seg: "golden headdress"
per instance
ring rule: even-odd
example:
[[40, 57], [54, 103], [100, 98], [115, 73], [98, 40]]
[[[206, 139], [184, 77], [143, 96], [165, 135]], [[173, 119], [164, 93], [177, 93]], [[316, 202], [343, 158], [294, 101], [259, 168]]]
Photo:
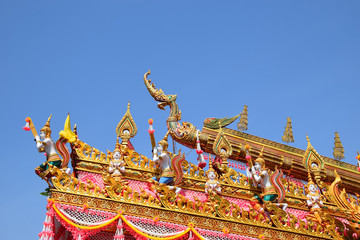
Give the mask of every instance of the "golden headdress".
[[158, 144], [161, 145], [164, 151], [168, 151], [167, 150], [169, 144], [168, 143], [168, 135], [170, 131], [168, 131], [165, 135], [163, 139], [161, 141], [160, 140]]
[[46, 123], [43, 128], [42, 128], [39, 130], [45, 132], [45, 136], [48, 137], [50, 137], [51, 134], [50, 123], [52, 115], [53, 114], [51, 114], [48, 119]]
[[255, 161], [255, 162], [259, 163], [262, 168], [264, 168], [265, 164], [265, 160], [263, 158], [263, 154], [264, 146], [263, 146], [259, 156]]
[[116, 145], [115, 146], [115, 150], [112, 152], [120, 152], [121, 153], [120, 145], [119, 141], [119, 137], [117, 137]]
[[209, 168], [206, 172], [207, 177], [210, 172], [214, 172], [217, 179], [217, 174], [213, 167], [211, 163], [209, 163]]

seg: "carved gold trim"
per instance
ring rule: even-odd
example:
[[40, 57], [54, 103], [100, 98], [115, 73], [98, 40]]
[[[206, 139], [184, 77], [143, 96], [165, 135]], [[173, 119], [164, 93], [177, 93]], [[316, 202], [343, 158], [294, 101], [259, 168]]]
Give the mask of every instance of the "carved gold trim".
[[[273, 141], [266, 139], [254, 136], [247, 133], [239, 132], [237, 131], [239, 134], [247, 135], [250, 137], [248, 138], [247, 138], [235, 135], [229, 132], [232, 131], [236, 131], [236, 130], [225, 128], [224, 127], [224, 131], [226, 135], [245, 141], [257, 144], [266, 146], [266, 147], [286, 153], [297, 156], [302, 158], [305, 151], [294, 147], [290, 147], [297, 151], [301, 152], [302, 153], [298, 153], [293, 151], [289, 151], [285, 149], [275, 147], [267, 143], [269, 141], [273, 142]], [[333, 167], [354, 173], [358, 175], [360, 173], [356, 170], [356, 166], [345, 162], [339, 161], [323, 156], [321, 157], [325, 160], [325, 164]], [[251, 137], [255, 137], [262, 140], [260, 143], [259, 140], [252, 140]], [[210, 129], [205, 127], [202, 128], [211, 131], [215, 131], [214, 129]], [[282, 145], [282, 146], [286, 147], [288, 146], [280, 143], [274, 142], [276, 144]], [[339, 165], [338, 164], [343, 164], [348, 165], [348, 167], [344, 167]], [[335, 164], [330, 162], [336, 162], [337, 164]]]
[[118, 135], [122, 140], [123, 142], [121, 143], [126, 145], [129, 139], [133, 137], [137, 134], [137, 127], [133, 118], [130, 112], [130, 103], [129, 101], [127, 108], [127, 110], [125, 114], [118, 124], [116, 128], [117, 137]]
[[[223, 188], [223, 192], [224, 196], [247, 200], [251, 198], [253, 194], [259, 192], [260, 190], [251, 188], [246, 176], [230, 168], [228, 170], [219, 180]], [[140, 181], [147, 181], [154, 173], [153, 161], [149, 161], [145, 156], [141, 155], [134, 151], [129, 149], [124, 146], [121, 146], [121, 150], [125, 156], [125, 160], [127, 164], [124, 178]], [[206, 179], [204, 170], [200, 169], [195, 165], [186, 161], [185, 160], [183, 165], [184, 175], [183, 181], [179, 187], [186, 189], [204, 192]], [[283, 180], [284, 185], [287, 190], [286, 197], [286, 201], [289, 205], [289, 207], [307, 211], [306, 204], [306, 194], [304, 190], [290, 181]], [[77, 160], [77, 170], [90, 172], [98, 174], [102, 174], [102, 172], [94, 170], [94, 165], [98, 170], [100, 167], [96, 165], [101, 165], [104, 169], [108, 166], [108, 162], [100, 162], [90, 156], [94, 155], [89, 151], [85, 157]], [[330, 214], [339, 216], [335, 209], [335, 205], [327, 202], [325, 204]], [[84, 152], [80, 148], [77, 152]], [[92, 149], [89, 145], [86, 149]]]
[[152, 218], [152, 216], [158, 216], [160, 220], [177, 224], [182, 224], [192, 222], [199, 228], [221, 231], [225, 228], [228, 228], [232, 234], [237, 234], [246, 236], [257, 237], [261, 234], [270, 239], [292, 239], [296, 240], [319, 239], [333, 239], [329, 236], [315, 232], [307, 234], [301, 230], [281, 229], [275, 228], [268, 224], [260, 227], [258, 222], [249, 220], [248, 222], [243, 222], [243, 219], [233, 220], [224, 220], [220, 218], [207, 215], [202, 216], [197, 213], [185, 213], [179, 210], [173, 210], [152, 206], [145, 206], [138, 203], [129, 203], [108, 199], [92, 197], [76, 194], [71, 194], [56, 190], [52, 190], [52, 198], [57, 202], [79, 206], [81, 206], [86, 202], [90, 208], [112, 212], [116, 212], [120, 209], [122, 209], [126, 215], [131, 215], [139, 217]]

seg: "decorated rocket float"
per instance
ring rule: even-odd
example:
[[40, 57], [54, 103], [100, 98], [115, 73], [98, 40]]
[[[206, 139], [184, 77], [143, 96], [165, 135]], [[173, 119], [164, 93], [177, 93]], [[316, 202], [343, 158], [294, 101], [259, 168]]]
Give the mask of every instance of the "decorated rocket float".
[[[130, 139], [136, 136], [137, 128], [128, 103], [126, 112], [116, 127], [113, 144], [108, 148], [116, 150], [104, 152], [86, 143], [72, 131], [69, 114], [65, 121], [64, 128], [55, 144], [51, 139], [50, 117], [38, 134], [31, 119], [27, 117], [24, 130], [32, 132], [36, 141], [36, 150], [46, 153], [45, 162], [36, 168], [36, 173], [49, 184], [48, 201], [44, 201], [47, 211], [43, 228], [39, 235], [40, 240], [130, 240], [139, 239], [170, 240], [175, 239], [206, 240], [230, 240], [285, 239], [302, 240], [359, 239], [360, 233], [360, 183], [358, 166], [320, 155], [307, 138], [308, 144], [304, 150], [242, 132], [247, 130], [247, 106], [243, 109], [238, 131], [227, 127], [240, 115], [230, 118], [206, 118], [201, 131], [189, 122], [181, 121], [181, 112], [176, 102], [177, 95], [167, 95], [150, 80], [148, 71], [144, 76], [144, 84], [160, 109], [170, 108], [170, 114], [164, 126], [168, 133], [157, 143], [155, 139], [153, 121], [149, 120], [149, 133], [152, 151], [151, 158], [145, 157], [151, 152], [137, 153], [130, 143]], [[185, 159], [185, 154], [168, 151], [168, 135], [180, 145], [197, 150], [197, 166], [194, 159]], [[336, 151], [344, 152], [336, 135]], [[70, 160], [73, 173], [67, 171]], [[208, 169], [204, 153], [209, 157]], [[246, 174], [237, 170], [244, 170], [246, 164]], [[360, 154], [355, 158], [360, 161]]]

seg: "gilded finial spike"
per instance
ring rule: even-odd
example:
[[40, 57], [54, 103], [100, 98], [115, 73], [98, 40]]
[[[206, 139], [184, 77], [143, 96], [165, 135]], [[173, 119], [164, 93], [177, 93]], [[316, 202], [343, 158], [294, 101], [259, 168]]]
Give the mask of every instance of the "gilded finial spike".
[[130, 110], [130, 100], [128, 101], [127, 110]]
[[340, 140], [339, 133], [337, 132], [335, 132], [334, 142], [333, 155], [335, 159], [340, 160], [345, 158], [344, 155], [344, 149], [342, 144]]
[[289, 116], [287, 119], [287, 123], [285, 128], [284, 135], [282, 137], [282, 141], [286, 142], [287, 143], [294, 142], [294, 140], [292, 128], [291, 118]]
[[249, 128], [247, 127], [248, 125], [248, 116], [247, 105], [244, 105], [244, 108], [241, 114], [240, 115], [239, 123], [237, 124], [239, 132], [240, 131], [245, 131]]

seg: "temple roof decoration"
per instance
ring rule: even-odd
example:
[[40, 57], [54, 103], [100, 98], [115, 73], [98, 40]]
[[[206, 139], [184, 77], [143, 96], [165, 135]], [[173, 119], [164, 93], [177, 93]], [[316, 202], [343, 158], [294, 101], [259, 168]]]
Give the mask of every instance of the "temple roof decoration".
[[230, 118], [224, 117], [226, 118], [206, 118], [204, 121], [204, 126], [208, 128], [217, 129], [221, 128], [219, 127], [224, 127], [230, 124], [236, 120], [240, 115], [241, 114], [239, 114], [235, 116]]
[[307, 148], [304, 154], [303, 161], [304, 161], [304, 165], [313, 172], [314, 172], [316, 176], [315, 177], [316, 180], [320, 180], [320, 172], [324, 171], [324, 161], [320, 154], [317, 153], [317, 152], [310, 142], [310, 140], [308, 136], [306, 136], [308, 144]]
[[223, 162], [225, 161], [227, 165], [227, 158], [231, 155], [233, 150], [232, 149], [231, 145], [223, 132], [221, 128], [220, 129], [213, 145], [213, 149], [214, 153], [222, 158]]
[[[335, 174], [336, 178], [334, 182], [331, 185], [329, 189], [329, 193], [332, 198], [333, 202], [338, 206], [338, 208], [351, 218], [351, 220], [356, 221], [359, 225], [360, 223], [360, 207], [358, 203], [358, 200], [355, 196], [347, 194], [346, 190], [344, 187], [341, 191], [339, 188], [339, 184], [341, 184], [341, 178], [337, 173], [335, 169]], [[360, 196], [356, 195], [356, 197]]]
[[[321, 156], [312, 145], [307, 137], [308, 144], [305, 151], [231, 129], [222, 127], [225, 120], [214, 120], [218, 127], [204, 126], [201, 132], [188, 122], [179, 123], [181, 112], [176, 102], [176, 95], [165, 95], [161, 89], [157, 90], [151, 80], [147, 79], [149, 72], [144, 75], [144, 82], [152, 97], [159, 102], [159, 107], [170, 106], [170, 115], [165, 123], [169, 131], [158, 146], [153, 146], [151, 159], [136, 151], [128, 140], [137, 134], [136, 124], [130, 113], [130, 102], [124, 116], [116, 127], [117, 137], [122, 139], [122, 145], [117, 141], [115, 151], [106, 153], [87, 144], [77, 136], [77, 131], [71, 131], [70, 118], [66, 119], [59, 143], [53, 150], [62, 153], [70, 149], [72, 173], [61, 158], [51, 155], [50, 160], [62, 161], [60, 165], [47, 162], [37, 168], [46, 171], [42, 176], [50, 186], [44, 230], [40, 234], [41, 239], [77, 239], [109, 239], [128, 240], [145, 238], [159, 240], [182, 239], [221, 240], [291, 239], [295, 240], [322, 239], [357, 239], [360, 234], [360, 210], [358, 193], [360, 176], [350, 164], [341, 165], [339, 161]], [[173, 154], [167, 151], [167, 134], [181, 144], [197, 150], [197, 154], [208, 156], [210, 170], [202, 169], [184, 154]], [[26, 130], [33, 130], [38, 150], [42, 145], [31, 118], [27, 118]], [[237, 171], [235, 165], [245, 164], [249, 165], [240, 169], [246, 172]], [[46, 141], [52, 141], [48, 135]]]
[[335, 132], [334, 142], [333, 155], [335, 159], [340, 160], [345, 158], [344, 156], [344, 152], [345, 152], [339, 136], [339, 133], [337, 132]]
[[287, 119], [287, 124], [285, 128], [284, 135], [282, 136], [282, 140], [287, 143], [294, 142], [294, 140], [292, 128], [291, 118], [289, 116]]
[[239, 132], [240, 131], [246, 131], [248, 128], [248, 114], [247, 105], [244, 105], [244, 108], [241, 114], [240, 115], [240, 119], [238, 124], [237, 124]]
[[128, 145], [128, 140], [133, 137], [137, 134], [137, 127], [130, 112], [130, 101], [127, 106], [127, 110], [125, 114], [118, 124], [116, 128], [116, 130], [117, 136], [121, 138], [122, 140], [122, 144], [126, 145], [127, 143]]

